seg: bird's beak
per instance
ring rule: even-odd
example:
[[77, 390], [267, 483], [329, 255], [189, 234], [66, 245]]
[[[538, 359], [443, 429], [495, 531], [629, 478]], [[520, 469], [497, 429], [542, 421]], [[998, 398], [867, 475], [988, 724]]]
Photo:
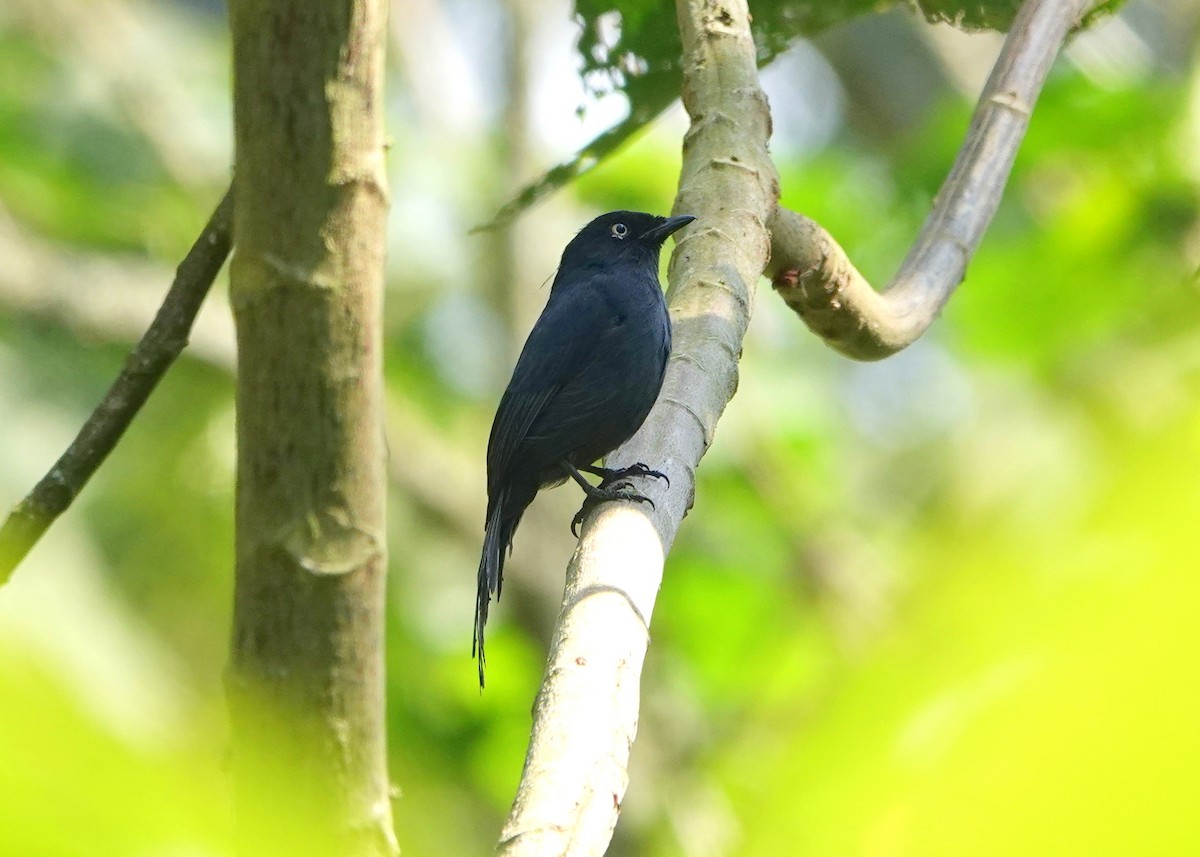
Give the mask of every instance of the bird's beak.
[[642, 235], [640, 239], [661, 243], [669, 236], [696, 219], [693, 215], [680, 215], [668, 218], [661, 224], [652, 228]]

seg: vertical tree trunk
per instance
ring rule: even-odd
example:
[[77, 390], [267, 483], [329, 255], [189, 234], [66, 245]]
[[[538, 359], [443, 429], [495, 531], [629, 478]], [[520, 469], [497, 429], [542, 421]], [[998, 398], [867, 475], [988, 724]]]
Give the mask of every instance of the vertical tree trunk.
[[382, 75], [385, 0], [231, 0], [235, 110], [235, 248], [230, 282], [239, 348], [236, 573], [233, 648], [229, 679], [236, 823], [244, 854], [387, 855], [395, 852], [386, 768], [383, 669], [385, 452], [382, 433], [381, 302], [387, 194], [383, 168]]

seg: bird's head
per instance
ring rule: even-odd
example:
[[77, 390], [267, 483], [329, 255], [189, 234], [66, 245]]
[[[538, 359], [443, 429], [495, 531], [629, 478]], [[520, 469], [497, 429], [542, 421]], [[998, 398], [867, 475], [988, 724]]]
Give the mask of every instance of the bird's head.
[[649, 261], [657, 268], [659, 253], [667, 237], [696, 219], [690, 215], [662, 217], [646, 213], [630, 211], [615, 211], [599, 216], [585, 226], [569, 243], [563, 253], [562, 268], [615, 262], [619, 260]]

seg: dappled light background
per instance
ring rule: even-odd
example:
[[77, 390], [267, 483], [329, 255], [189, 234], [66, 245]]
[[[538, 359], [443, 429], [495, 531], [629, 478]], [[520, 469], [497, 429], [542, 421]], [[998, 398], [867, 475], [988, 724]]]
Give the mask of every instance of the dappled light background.
[[[882, 364], [854, 364], [828, 350], [761, 284], [735, 395], [699, 473], [696, 501], [669, 559], [653, 623], [630, 786], [611, 854], [629, 857], [1198, 854], [1195, 818], [1200, 749], [1200, 92], [1194, 4], [1145, 0], [1075, 41], [1050, 77], [1004, 201], [964, 284], [926, 338]], [[566, 240], [594, 214], [613, 208], [670, 209], [686, 120], [677, 104], [604, 163], [503, 230], [470, 234], [522, 186], [627, 113], [623, 97], [580, 83], [570, 6], [560, 0], [404, 0], [391, 15], [387, 359], [390, 502], [389, 736], [399, 842], [408, 857], [488, 854], [515, 790], [580, 498], [572, 486], [544, 493], [522, 524], [490, 638], [489, 687], [480, 695], [470, 651], [472, 603], [484, 512], [484, 452], [492, 412]], [[233, 348], [223, 281], [214, 292], [192, 342], [109, 462], [0, 594], [0, 855], [230, 855], [223, 690], [232, 598]], [[59, 455], [114, 375], [230, 177], [229, 52], [224, 9], [218, 2], [7, 0], [0, 9], [0, 507], [14, 504]], [[764, 71], [786, 204], [822, 222], [877, 285], [897, 267], [953, 157], [1000, 37], [963, 33], [898, 10], [840, 24], [789, 49]]]

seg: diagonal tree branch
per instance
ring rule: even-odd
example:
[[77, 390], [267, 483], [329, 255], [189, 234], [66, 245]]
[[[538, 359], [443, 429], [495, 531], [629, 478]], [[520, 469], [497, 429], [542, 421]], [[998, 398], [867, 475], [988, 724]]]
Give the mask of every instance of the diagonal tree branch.
[[684, 143], [683, 168], [675, 212], [697, 215], [698, 221], [683, 232], [672, 258], [669, 293], [675, 346], [660, 400], [637, 435], [609, 458], [614, 468], [641, 461], [671, 477], [669, 489], [647, 479], [638, 488], [654, 499], [655, 508], [605, 503], [585, 521], [582, 537], [567, 572], [567, 586], [547, 670], [535, 708], [535, 723], [521, 783], [497, 851], [504, 855], [600, 855], [607, 849], [627, 784], [626, 766], [638, 719], [640, 673], [648, 642], [648, 626], [663, 571], [663, 562], [694, 494], [694, 469], [711, 442], [717, 421], [737, 385], [737, 360], [749, 318], [753, 288], [766, 263], [770, 242], [765, 224], [778, 199], [778, 177], [766, 149], [771, 125], [766, 99], [758, 85], [754, 47], [745, 0], [677, 0], [684, 51], [683, 100], [693, 122]]
[[655, 508], [605, 503], [589, 517], [568, 570], [563, 603], [541, 691], [521, 783], [496, 853], [504, 855], [600, 855], [608, 846], [627, 784], [627, 761], [637, 726], [641, 670], [648, 644], [648, 628], [667, 553], [695, 493], [694, 470], [712, 440], [719, 417], [737, 386], [737, 368], [756, 281], [775, 253], [768, 275], [811, 327], [842, 352], [860, 359], [877, 359], [905, 347], [926, 329], [958, 283], [995, 210], [1034, 102], [1062, 40], [1089, 4], [1083, 0], [1026, 0], [979, 104], [966, 141], [934, 210], [891, 286], [881, 295], [871, 290], [830, 237], [818, 225], [778, 207], [778, 177], [766, 149], [771, 118], [758, 82], [746, 0], [676, 0], [684, 52], [683, 98], [693, 124], [684, 142], [683, 169], [675, 211], [697, 215], [699, 221], [683, 233], [672, 259], [669, 294], [676, 345], [660, 400], [637, 435], [609, 458], [613, 468], [641, 461], [671, 477], [669, 489], [651, 480], [638, 487], [655, 501]]
[[187, 344], [189, 332], [202, 302], [231, 249], [232, 196], [228, 190], [192, 247], [178, 267], [173, 282], [152, 324], [131, 352], [120, 373], [67, 450], [27, 496], [10, 513], [0, 530], [0, 585], [8, 581], [17, 566], [54, 521], [68, 508], [120, 439], [163, 375]]
[[[103, 254], [80, 253], [37, 238], [5, 222], [5, 213], [0, 209], [0, 257], [16, 265], [0, 267], [0, 315], [7, 311], [36, 317], [74, 333], [99, 340], [134, 343], [144, 333], [159, 306], [146, 292], [159, 286], [164, 275], [159, 265], [128, 260], [115, 261]], [[439, 431], [412, 401], [392, 391], [387, 399], [387, 446], [407, 453], [388, 457], [387, 468], [390, 485], [423, 515], [432, 518], [467, 542], [475, 540], [485, 501], [475, 491], [478, 475], [474, 458]], [[562, 568], [562, 544], [569, 540], [559, 515], [549, 506], [534, 505], [526, 512], [521, 531], [533, 534], [521, 553], [510, 558], [506, 567], [516, 571], [509, 585], [522, 591], [513, 604], [536, 603], [529, 611], [538, 614], [562, 596], [553, 574]], [[237, 366], [232, 317], [220, 295], [211, 294], [192, 327], [187, 350], [190, 357], [232, 377]], [[79, 270], [87, 271], [83, 279], [106, 294], [85, 301], [78, 292]]]
[[767, 272], [778, 292], [807, 325], [833, 348], [856, 360], [879, 360], [904, 348], [923, 335], [964, 277], [968, 265], [996, 211], [1039, 92], [1064, 39], [1091, 6], [1091, 0], [1027, 0], [1020, 9], [978, 103], [962, 147], [924, 225], [898, 272], [881, 292], [875, 292], [834, 239], [813, 220], [779, 207], [768, 222], [772, 233], [772, 260]]

